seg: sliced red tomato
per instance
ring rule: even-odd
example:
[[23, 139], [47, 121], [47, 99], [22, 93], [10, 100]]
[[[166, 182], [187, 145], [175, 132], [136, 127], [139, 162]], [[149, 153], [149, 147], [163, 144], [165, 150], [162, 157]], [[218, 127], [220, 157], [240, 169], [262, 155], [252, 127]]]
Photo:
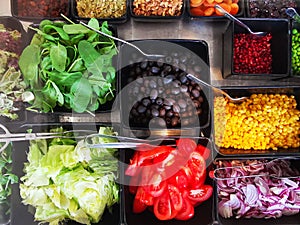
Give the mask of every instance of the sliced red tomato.
[[194, 205], [198, 203], [204, 202], [212, 196], [213, 190], [212, 186], [208, 185], [204, 185], [197, 189], [191, 189], [188, 193], [188, 197]]
[[150, 179], [150, 184], [148, 185], [146, 189], [153, 197], [157, 197], [161, 196], [166, 189], [167, 185], [167, 182], [166, 182], [161, 174], [156, 173], [156, 174], [153, 175], [151, 181]]
[[181, 194], [178, 188], [175, 186], [171, 184], [168, 184], [168, 190], [171, 202], [172, 210], [177, 211], [177, 212], [181, 210], [183, 202]]
[[146, 204], [145, 204], [139, 199], [135, 197], [134, 199], [133, 206], [133, 212], [136, 213], [141, 213], [146, 210], [147, 206]]
[[158, 198], [155, 198], [153, 210], [154, 211], [154, 215], [160, 220], [167, 220], [172, 219], [172, 210], [170, 197], [168, 192], [165, 192], [163, 195]]
[[189, 187], [193, 189], [195, 189], [201, 187], [203, 185], [204, 185], [206, 178], [206, 169], [202, 170], [194, 163], [189, 163], [189, 167], [193, 172], [192, 171], [193, 178], [191, 182], [190, 183]]
[[190, 201], [188, 197], [188, 192], [186, 191], [184, 191], [182, 195], [183, 201], [182, 209], [179, 211], [175, 217], [175, 219], [180, 220], [187, 220], [191, 219], [194, 215], [194, 207]]
[[129, 187], [129, 192], [132, 194], [136, 194], [138, 188], [139, 180], [139, 176], [134, 176], [130, 178]]
[[147, 151], [140, 151], [139, 159], [138, 160], [138, 164], [139, 166], [148, 165], [152, 165], [154, 164], [153, 160], [155, 160], [155, 163], [160, 162], [166, 158], [174, 148], [170, 146], [158, 146], [160, 147], [156, 147]]
[[149, 206], [153, 205], [154, 201], [154, 200], [153, 196], [148, 192], [144, 190], [146, 189], [142, 186], [140, 186], [139, 188], [138, 186], [137, 192], [135, 198], [139, 200], [142, 203], [148, 206]]
[[[168, 183], [172, 184], [179, 188], [180, 190], [184, 190], [187, 189], [187, 188], [189, 184], [189, 179], [190, 179], [192, 178], [189, 178], [188, 177], [185, 172], [184, 169], [186, 169], [185, 167], [181, 169], [175, 174], [168, 179]], [[187, 168], [188, 170], [190, 169], [188, 168]]]
[[195, 141], [191, 139], [187, 138], [180, 138], [179, 140], [178, 138], [176, 145], [177, 143], [177, 148], [180, 154], [181, 154], [185, 157], [188, 156], [196, 149], [197, 145]]
[[193, 152], [190, 157], [189, 162], [188, 160], [187, 166], [191, 171], [193, 180], [191, 181], [190, 185], [192, 188], [196, 188], [201, 186], [204, 184], [206, 177], [206, 164], [204, 158], [197, 152]]
[[136, 174], [138, 167], [138, 159], [139, 155], [138, 152], [135, 152], [135, 153], [132, 158], [131, 158], [128, 166], [125, 172], [126, 175], [130, 176], [134, 176]]
[[211, 152], [212, 151], [208, 148], [202, 145], [198, 144], [196, 149], [197, 153], [198, 151], [204, 159], [205, 160], [209, 159]]

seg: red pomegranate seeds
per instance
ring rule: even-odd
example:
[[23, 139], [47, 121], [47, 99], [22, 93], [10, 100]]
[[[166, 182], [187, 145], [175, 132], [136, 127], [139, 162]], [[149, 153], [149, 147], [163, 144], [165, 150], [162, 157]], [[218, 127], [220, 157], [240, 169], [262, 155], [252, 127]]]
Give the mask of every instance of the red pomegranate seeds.
[[272, 36], [269, 32], [266, 36], [260, 37], [255, 36], [251, 34], [234, 34], [233, 60], [233, 69], [234, 73], [253, 74], [268, 74], [272, 73], [272, 61], [271, 46], [270, 41]]

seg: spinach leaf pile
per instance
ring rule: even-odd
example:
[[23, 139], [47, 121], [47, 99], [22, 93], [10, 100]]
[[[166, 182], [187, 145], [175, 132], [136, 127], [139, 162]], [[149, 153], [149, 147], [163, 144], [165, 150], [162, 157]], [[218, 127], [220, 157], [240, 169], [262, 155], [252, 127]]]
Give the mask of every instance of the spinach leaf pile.
[[[24, 76], [25, 81], [34, 95], [34, 99], [28, 109], [44, 112], [52, 112], [57, 105], [74, 111], [78, 113], [96, 111], [100, 105], [104, 104], [114, 98], [115, 84], [116, 77], [115, 76], [116, 70], [113, 64], [113, 58], [117, 53], [117, 49], [114, 41], [87, 28], [80, 24], [73, 23], [69, 24], [58, 21], [43, 20], [40, 24], [38, 28], [30, 27], [36, 32], [33, 37], [30, 44], [25, 48], [20, 57], [19, 62], [19, 66]], [[107, 22], [102, 22], [101, 27], [96, 19], [91, 19], [88, 24], [92, 27], [109, 35], [113, 35], [109, 27]]]

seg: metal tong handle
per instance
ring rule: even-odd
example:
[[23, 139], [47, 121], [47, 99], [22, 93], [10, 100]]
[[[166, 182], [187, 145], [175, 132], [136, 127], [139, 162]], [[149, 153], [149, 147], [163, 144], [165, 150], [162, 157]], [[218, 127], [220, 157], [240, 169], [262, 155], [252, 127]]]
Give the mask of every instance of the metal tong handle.
[[[6, 149], [8, 145], [12, 142], [21, 141], [27, 141], [40, 139], [61, 138], [66, 138], [70, 137], [79, 138], [85, 138], [88, 134], [95, 133], [95, 131], [91, 130], [73, 130], [61, 132], [50, 132], [30, 133], [12, 133], [2, 124], [0, 124], [0, 130], [2, 129], [4, 132], [4, 134], [0, 134], [0, 143], [4, 143], [5, 144], [0, 147], [0, 152], [1, 152]], [[72, 136], [66, 136], [66, 134], [70, 134], [70, 133], [74, 135]], [[75, 134], [78, 133], [78, 135]]]
[[[124, 148], [135, 148], [141, 145], [157, 146], [163, 141], [172, 141], [176, 140], [174, 138], [162, 137], [157, 138], [149, 140], [147, 139], [142, 139], [130, 137], [121, 136], [117, 136], [100, 134], [91, 134], [86, 137], [84, 142], [87, 147], [92, 148], [119, 148], [117, 149]], [[109, 142], [93, 143], [93, 138], [104, 138], [115, 139], [116, 141]]]
[[238, 166], [234, 166], [222, 167], [214, 169], [214, 176], [213, 176], [215, 180], [222, 180], [235, 179], [242, 178], [261, 177], [266, 177], [264, 176], [272, 177], [277, 179], [292, 178], [299, 178], [300, 176], [287, 176], [289, 177], [278, 176], [270, 174], [266, 175], [266, 174], [245, 175], [241, 176], [229, 177], [222, 178], [224, 177], [218, 177], [217, 175], [220, 170], [232, 169], [257, 166], [265, 165], [269, 164], [278, 160], [284, 160], [295, 159], [295, 157], [284, 157], [282, 158], [278, 158], [271, 160], [267, 162], [263, 162], [255, 164], [249, 165]]

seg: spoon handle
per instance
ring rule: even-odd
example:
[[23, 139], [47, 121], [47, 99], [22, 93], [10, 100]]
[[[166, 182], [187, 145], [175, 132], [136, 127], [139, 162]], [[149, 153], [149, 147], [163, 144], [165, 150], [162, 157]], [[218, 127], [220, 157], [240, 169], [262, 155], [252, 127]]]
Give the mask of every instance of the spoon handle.
[[226, 95], [224, 96], [228, 96], [228, 94], [224, 91], [219, 88], [216, 87], [210, 84], [209, 84], [202, 80], [198, 78], [191, 74], [187, 74], [187, 77], [192, 80], [199, 84], [201, 84], [208, 87], [212, 88], [213, 90], [217, 92]]
[[300, 17], [298, 13], [297, 13], [295, 9], [290, 7], [291, 8], [287, 8], [286, 10], [286, 14], [296, 21], [296, 22], [300, 23]]
[[231, 20], [235, 22], [246, 29], [251, 33], [252, 32], [248, 26], [233, 16], [225, 10], [220, 6], [217, 4], [216, 3], [215, 8], [218, 9], [222, 14], [223, 12], [224, 16]]
[[99, 30], [95, 29], [87, 24], [81, 21], [80, 20], [80, 24], [100, 34], [107, 37], [115, 40], [128, 45], [134, 48], [140, 52], [141, 54], [146, 55], [148, 54], [145, 53], [139, 48], [133, 44], [124, 40], [113, 36], [105, 33]]

